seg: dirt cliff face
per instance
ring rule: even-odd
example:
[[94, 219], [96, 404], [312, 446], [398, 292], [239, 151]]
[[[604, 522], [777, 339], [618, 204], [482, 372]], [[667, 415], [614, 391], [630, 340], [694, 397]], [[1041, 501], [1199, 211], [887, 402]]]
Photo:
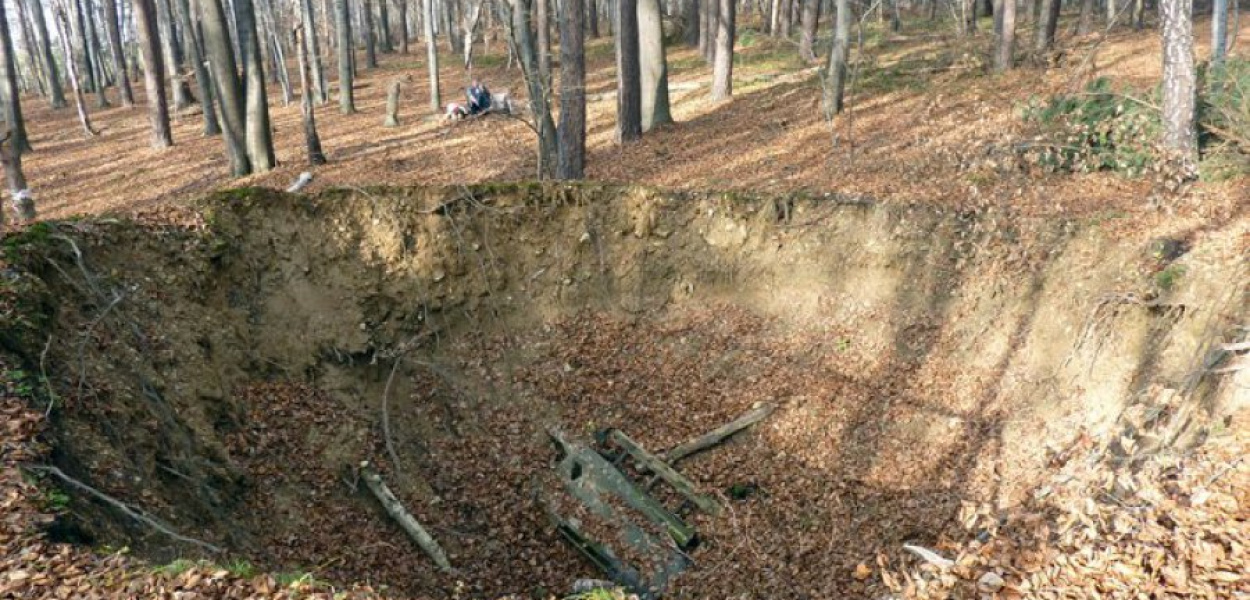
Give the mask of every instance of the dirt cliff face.
[[[443, 579], [359, 487], [351, 466], [366, 458], [384, 467], [398, 495], [446, 546], [465, 583], [482, 593], [557, 591], [593, 571], [559, 541], [532, 499], [532, 482], [553, 460], [542, 429], [553, 424], [580, 435], [617, 426], [648, 447], [661, 450], [723, 423], [759, 402], [776, 402], [780, 410], [750, 434], [681, 466], [696, 483], [731, 500], [731, 517], [691, 517], [705, 541], [673, 588], [680, 596], [868, 594], [870, 583], [852, 577], [856, 564], [902, 542], [936, 543], [950, 533], [962, 502], [1018, 503], [1045, 470], [1053, 453], [1083, 436], [1130, 436], [1120, 458], [1200, 441], [1211, 424], [1246, 408], [1247, 373], [1209, 374], [1225, 357], [1217, 348], [1247, 321], [1247, 221], [1124, 234], [1108, 221], [1023, 218], [999, 211], [961, 213], [925, 206], [880, 205], [860, 199], [665, 193], [643, 187], [516, 185], [335, 191], [309, 197], [246, 189], [205, 199], [203, 228], [165, 228], [105, 220], [52, 223], [4, 243], [11, 265], [3, 285], [22, 300], [6, 319], [3, 345], [43, 378], [55, 425], [51, 459], [67, 473], [151, 513], [181, 531], [275, 569], [316, 569], [327, 578], [380, 581], [410, 592], [449, 593], [456, 583]], [[94, 543], [128, 544], [161, 560], [194, 552], [104, 507], [75, 497], [60, 535]]]

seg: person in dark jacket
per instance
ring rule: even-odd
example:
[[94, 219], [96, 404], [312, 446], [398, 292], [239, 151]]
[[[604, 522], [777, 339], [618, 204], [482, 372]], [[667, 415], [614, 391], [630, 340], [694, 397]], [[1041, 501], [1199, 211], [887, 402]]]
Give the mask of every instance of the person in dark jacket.
[[487, 111], [491, 108], [491, 94], [485, 85], [474, 79], [471, 85], [466, 92], [468, 103], [469, 114], [474, 115], [483, 113]]

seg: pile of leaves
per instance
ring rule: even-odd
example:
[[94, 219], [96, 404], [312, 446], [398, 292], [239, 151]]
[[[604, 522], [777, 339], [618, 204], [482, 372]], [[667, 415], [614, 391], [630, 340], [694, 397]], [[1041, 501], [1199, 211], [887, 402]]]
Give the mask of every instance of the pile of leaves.
[[[1001, 598], [1245, 598], [1250, 589], [1250, 485], [1250, 439], [1243, 426], [1217, 430], [1207, 443], [1191, 452], [1140, 452], [1132, 436], [1124, 436], [1101, 443], [1084, 434], [1075, 445], [1054, 455], [1052, 483], [1039, 487], [1025, 505], [1005, 513], [966, 501], [958, 516], [969, 537], [965, 543], [937, 549], [932, 556], [878, 555], [880, 578], [898, 597], [924, 599], [996, 597]], [[863, 565], [865, 575], [874, 571], [871, 566]]]

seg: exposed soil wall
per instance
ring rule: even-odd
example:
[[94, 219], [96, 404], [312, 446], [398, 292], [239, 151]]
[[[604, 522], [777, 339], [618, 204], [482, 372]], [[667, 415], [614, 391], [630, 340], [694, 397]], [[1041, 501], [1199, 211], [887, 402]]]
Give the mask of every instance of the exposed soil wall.
[[[73, 476], [151, 512], [180, 530], [276, 568], [319, 568], [331, 576], [384, 581], [409, 591], [440, 594], [452, 589], [353, 484], [351, 466], [365, 457], [388, 466], [400, 495], [446, 544], [470, 586], [491, 593], [555, 590], [592, 571], [557, 540], [529, 498], [528, 482], [550, 464], [542, 427], [553, 424], [581, 433], [612, 425], [659, 450], [726, 421], [758, 401], [777, 402], [781, 410], [748, 438], [682, 468], [712, 491], [745, 484], [765, 491], [739, 504], [733, 519], [696, 519], [706, 540], [701, 564], [676, 583], [678, 595], [713, 598], [731, 563], [753, 553], [731, 584], [755, 594], [869, 593], [850, 568], [886, 544], [940, 539], [963, 501], [1020, 502], [1054, 452], [1084, 435], [1126, 434], [1135, 442], [1123, 455], [1196, 442], [1250, 402], [1246, 372], [1212, 376], [1224, 356], [1217, 347], [1247, 322], [1249, 221], [1128, 233], [1113, 221], [1030, 219], [994, 211], [958, 213], [932, 207], [881, 205], [860, 199], [677, 194], [635, 187], [502, 185], [427, 189], [337, 190], [308, 197], [245, 189], [205, 199], [199, 231], [104, 220], [54, 223], [4, 241], [14, 267], [4, 281], [24, 299], [0, 341], [46, 380], [56, 426], [52, 460]], [[98, 543], [127, 542], [159, 559], [193, 553], [97, 504], [76, 498], [62, 535]], [[1166, 430], [1136, 431], [1125, 413], [1173, 416]], [[825, 582], [778, 576], [788, 564], [833, 573]], [[355, 539], [355, 554], [330, 556]]]

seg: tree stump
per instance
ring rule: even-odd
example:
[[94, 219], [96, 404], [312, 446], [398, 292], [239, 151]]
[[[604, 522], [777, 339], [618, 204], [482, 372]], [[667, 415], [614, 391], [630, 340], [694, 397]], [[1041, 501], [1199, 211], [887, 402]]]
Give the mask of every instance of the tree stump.
[[384, 125], [386, 127], [399, 127], [398, 114], [399, 99], [401, 86], [401, 80], [397, 78], [392, 80], [389, 86], [388, 91], [386, 114]]

